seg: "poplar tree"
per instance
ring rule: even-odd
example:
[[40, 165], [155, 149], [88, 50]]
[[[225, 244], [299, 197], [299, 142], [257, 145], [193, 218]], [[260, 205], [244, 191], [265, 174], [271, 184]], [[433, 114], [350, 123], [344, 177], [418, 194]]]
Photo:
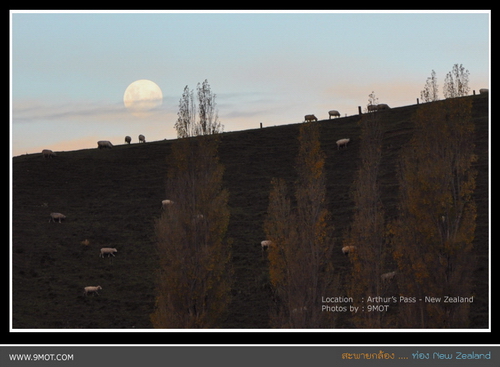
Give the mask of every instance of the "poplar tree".
[[216, 108], [216, 94], [213, 93], [207, 79], [201, 85], [197, 84], [198, 103], [199, 119], [197, 135], [210, 135], [219, 133], [223, 131], [223, 127], [218, 118], [218, 112]]
[[156, 309], [151, 318], [154, 328], [207, 328], [216, 326], [224, 315], [229, 302], [232, 273], [230, 262], [231, 255], [230, 242], [226, 237], [229, 219], [228, 192], [222, 186], [223, 167], [219, 162], [217, 154], [217, 139], [213, 137], [199, 137], [179, 140], [174, 143], [169, 160], [170, 164], [166, 187], [168, 198], [173, 201], [163, 212], [156, 224], [157, 242], [160, 265], [158, 279]]
[[174, 126], [177, 131], [177, 138], [186, 138], [192, 136], [196, 136], [196, 106], [194, 100], [193, 92], [192, 92], [187, 85], [184, 89], [182, 96], [179, 102], [179, 106], [178, 117], [177, 121]]
[[445, 98], [451, 98], [460, 97], [468, 95], [470, 89], [468, 84], [469, 82], [469, 71], [464, 68], [462, 64], [455, 64], [450, 72], [446, 75], [444, 87], [444, 94]]
[[330, 215], [326, 207], [326, 190], [324, 169], [325, 157], [321, 149], [319, 139], [319, 125], [314, 123], [307, 123], [300, 127], [299, 142], [300, 146], [296, 164], [298, 178], [295, 184], [295, 195], [296, 205], [292, 206], [285, 181], [281, 179], [273, 179], [268, 214], [264, 226], [266, 234], [272, 243], [269, 253], [270, 280], [275, 294], [276, 307], [271, 316], [272, 327], [303, 328], [331, 327], [333, 323], [332, 315], [321, 312], [321, 297], [329, 294], [335, 284], [331, 262], [331, 256], [333, 248], [332, 233], [333, 228], [330, 224]]
[[[216, 100], [216, 94], [211, 91], [211, 87], [206, 79], [202, 84], [198, 83], [197, 88], [197, 98], [198, 104], [196, 104], [194, 97], [194, 92], [190, 90], [188, 86], [185, 87], [183, 94], [179, 102], [178, 118], [174, 126], [177, 131], [178, 138], [194, 137], [195, 136], [217, 134], [223, 132], [223, 125], [219, 122]], [[198, 120], [196, 117], [196, 111], [198, 111]]]
[[426, 81], [424, 88], [421, 92], [421, 98], [423, 102], [432, 102], [437, 101], [439, 100], [438, 93], [438, 87], [436, 74], [434, 70], [432, 70], [431, 75]]
[[473, 197], [476, 173], [472, 166], [476, 158], [474, 151], [474, 126], [471, 116], [471, 100], [449, 99], [445, 101], [422, 105], [414, 115], [415, 133], [408, 146], [403, 149], [400, 167], [400, 205], [398, 218], [389, 225], [394, 257], [398, 264], [398, 288], [402, 297], [415, 297], [416, 302], [398, 304], [400, 327], [425, 328], [450, 328], [467, 327], [469, 320], [469, 304], [465, 302], [459, 303], [435, 303], [425, 302], [425, 297], [442, 297], [446, 295], [469, 297], [473, 294], [471, 280], [475, 262], [473, 248], [474, 233], [476, 225], [476, 205]]
[[[384, 296], [388, 284], [381, 279], [381, 274], [395, 270], [389, 267], [387, 259], [389, 254], [385, 233], [384, 211], [382, 205], [378, 176], [382, 153], [382, 140], [383, 132], [379, 116], [371, 114], [364, 116], [360, 123], [362, 127], [360, 139], [360, 158], [361, 162], [353, 188], [353, 196], [355, 207], [352, 224], [343, 246], [354, 246], [355, 250], [349, 253], [349, 257], [352, 264], [350, 280], [348, 288], [349, 296], [353, 298], [356, 307], [366, 309], [368, 297]], [[387, 325], [387, 313], [375, 312], [360, 312], [352, 316], [356, 327], [367, 328], [380, 328]]]

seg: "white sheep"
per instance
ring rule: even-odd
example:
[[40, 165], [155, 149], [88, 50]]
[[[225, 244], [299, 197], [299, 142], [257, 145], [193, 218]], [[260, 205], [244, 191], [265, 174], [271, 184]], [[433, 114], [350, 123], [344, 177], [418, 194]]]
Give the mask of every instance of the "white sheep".
[[264, 251], [268, 250], [271, 245], [272, 245], [272, 241], [268, 240], [265, 240], [261, 241], [262, 256], [264, 259]]
[[341, 139], [336, 142], [338, 150], [342, 147], [347, 147], [347, 145], [350, 141], [350, 138], [343, 138], [345, 139]]
[[97, 142], [99, 150], [100, 149], [111, 149], [113, 146], [111, 142], [109, 141], [102, 140]]
[[43, 149], [42, 152], [43, 157], [46, 158], [52, 158], [56, 156], [56, 154], [51, 150], [47, 149]]
[[125, 138], [125, 142], [129, 144], [131, 143], [131, 137], [130, 136], [126, 136]]
[[339, 111], [335, 110], [331, 110], [327, 113], [329, 113], [329, 118], [330, 120], [332, 116], [339, 117], [340, 117], [340, 115]]
[[272, 241], [268, 240], [265, 240], [261, 241], [261, 246], [263, 251], [268, 249], [272, 244]]
[[351, 245], [349, 246], [344, 246], [342, 249], [342, 253], [345, 255], [347, 255], [352, 252], [355, 251], [356, 247]]
[[62, 220], [66, 219], [66, 216], [60, 213], [50, 213], [50, 217], [49, 222], [55, 222], [57, 219], [60, 224]]
[[386, 104], [378, 104], [376, 107], [377, 111], [383, 110], [387, 110], [391, 108]]
[[139, 143], [141, 142], [145, 143], [146, 142], [145, 137], [145, 136], [141, 134], [138, 136], [139, 142]]
[[489, 93], [489, 89], [487, 88], [483, 88], [479, 90], [479, 93], [482, 94], [487, 94]]
[[313, 114], [308, 114], [310, 115], [305, 115], [305, 122], [316, 121], [318, 121], [315, 115]]
[[389, 281], [393, 279], [396, 275], [396, 271], [391, 271], [393, 272], [388, 272], [381, 275], [381, 280], [384, 281]]
[[114, 253], [118, 252], [116, 248], [101, 248], [99, 257], [104, 257], [104, 255], [108, 255], [109, 258], [109, 255], [115, 256]]
[[98, 290], [102, 290], [102, 287], [98, 285], [99, 286], [88, 286], [84, 287], [84, 294], [87, 295], [90, 293], [94, 293], [98, 295]]
[[169, 206], [174, 204], [174, 201], [166, 199], [167, 200], [162, 200], [162, 208], [165, 209], [169, 207]]

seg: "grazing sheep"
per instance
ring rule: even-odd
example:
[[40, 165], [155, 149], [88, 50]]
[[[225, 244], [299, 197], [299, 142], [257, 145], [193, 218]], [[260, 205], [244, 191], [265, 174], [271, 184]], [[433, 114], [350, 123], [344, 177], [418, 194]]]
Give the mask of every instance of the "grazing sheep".
[[329, 118], [330, 120], [332, 116], [339, 117], [340, 117], [340, 115], [339, 111], [335, 110], [332, 110], [328, 112], [329, 114]]
[[99, 257], [104, 257], [104, 255], [108, 255], [109, 258], [109, 255], [116, 256], [113, 254], [117, 252], [117, 249], [115, 248], [101, 248]]
[[396, 271], [391, 272], [385, 273], [381, 275], [381, 280], [384, 281], [388, 281], [392, 280], [395, 276], [396, 275]]
[[56, 154], [51, 150], [47, 149], [43, 149], [42, 152], [43, 157], [46, 158], [52, 158], [56, 156]]
[[261, 246], [263, 251], [268, 249], [272, 244], [272, 241], [268, 240], [265, 240], [261, 241]]
[[376, 107], [377, 111], [383, 110], [387, 110], [391, 108], [386, 104], [378, 104]]
[[62, 220], [66, 219], [66, 216], [60, 213], [51, 213], [50, 216], [49, 222], [55, 222], [57, 219], [60, 224]]
[[482, 94], [487, 94], [489, 93], [489, 89], [487, 88], [483, 88], [479, 90], [479, 93]]
[[162, 200], [162, 208], [165, 209], [169, 207], [169, 206], [174, 204], [174, 201], [170, 200], [166, 199], [168, 200]]
[[347, 147], [347, 145], [350, 141], [350, 138], [343, 138], [345, 139], [341, 139], [336, 142], [338, 150], [342, 147]]
[[98, 295], [98, 290], [102, 290], [102, 287], [98, 285], [99, 286], [88, 286], [84, 288], [84, 294], [87, 295], [90, 293], [94, 293]]
[[310, 115], [305, 115], [305, 122], [316, 121], [318, 121], [314, 114], [308, 114]]
[[131, 143], [131, 137], [130, 136], [126, 136], [125, 138], [125, 142], [129, 144]]
[[100, 149], [111, 149], [113, 146], [111, 142], [110, 141], [106, 141], [102, 140], [97, 142], [99, 150]]
[[145, 143], [146, 142], [145, 137], [145, 136], [141, 134], [138, 136], [139, 142], [139, 143], [141, 142]]
[[345, 255], [347, 255], [352, 252], [355, 251], [356, 247], [351, 245], [352, 246], [346, 246], [342, 248], [342, 253]]

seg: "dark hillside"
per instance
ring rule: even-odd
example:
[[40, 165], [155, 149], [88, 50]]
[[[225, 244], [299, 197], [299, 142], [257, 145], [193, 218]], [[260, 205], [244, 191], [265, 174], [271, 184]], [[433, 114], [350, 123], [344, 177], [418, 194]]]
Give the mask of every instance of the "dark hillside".
[[[164, 185], [171, 140], [143, 144], [121, 145], [109, 150], [92, 149], [69, 152], [57, 152], [57, 157], [45, 160], [40, 153], [13, 158], [12, 204], [13, 328], [151, 328], [149, 317], [154, 308], [156, 259], [154, 221], [161, 213], [161, 200], [168, 198]], [[295, 177], [294, 164], [298, 149], [298, 124], [223, 134], [219, 151], [225, 170], [224, 181], [230, 193], [231, 217], [228, 234], [233, 240], [233, 261], [235, 272], [232, 303], [227, 318], [220, 328], [268, 328], [268, 313], [270, 297], [266, 254], [262, 254], [260, 243], [264, 238], [262, 225], [266, 214], [271, 178], [280, 176], [292, 183]], [[321, 121], [322, 147], [326, 154], [328, 200], [335, 227], [339, 253], [333, 260], [341, 275], [346, 269], [349, 261], [340, 254], [341, 240], [350, 222], [353, 209], [350, 191], [358, 164], [360, 115]], [[488, 326], [488, 99], [483, 96], [471, 96], [474, 100], [474, 119], [476, 123], [477, 166], [478, 172], [476, 198], [478, 209], [476, 244], [478, 259], [476, 274], [476, 300], [471, 310], [474, 329]], [[412, 136], [410, 119], [418, 105], [379, 112], [384, 125], [383, 158], [380, 174], [383, 200], [388, 216], [394, 215], [398, 192], [396, 169], [399, 150]], [[85, 296], [82, 288], [88, 285], [102, 285], [99, 296]], [[99, 258], [100, 247], [117, 247], [116, 257]], [[64, 223], [49, 223], [50, 212], [60, 212], [68, 216]], [[338, 151], [335, 142], [342, 138], [352, 138], [348, 148]], [[349, 319], [341, 321], [343, 327], [349, 327]], [[80, 243], [87, 238], [90, 245]]]

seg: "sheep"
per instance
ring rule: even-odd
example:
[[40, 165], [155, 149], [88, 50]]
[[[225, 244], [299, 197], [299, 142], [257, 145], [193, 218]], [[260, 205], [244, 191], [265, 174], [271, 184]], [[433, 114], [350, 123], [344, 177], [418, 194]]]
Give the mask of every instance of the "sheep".
[[89, 246], [90, 245], [90, 241], [87, 239], [83, 240], [85, 241], [81, 241], [81, 244], [85, 246]]
[[268, 250], [271, 245], [272, 245], [272, 241], [268, 240], [265, 240], [261, 241], [262, 256], [264, 259], [264, 251]]
[[318, 121], [314, 114], [308, 114], [310, 115], [305, 115], [305, 122], [316, 121]]
[[114, 253], [118, 252], [116, 248], [101, 248], [100, 251], [99, 257], [104, 257], [104, 255], [113, 255], [111, 256], [115, 257]]
[[482, 94], [487, 94], [489, 93], [489, 89], [487, 88], [483, 88], [479, 90], [479, 93]]
[[351, 245], [349, 246], [344, 246], [342, 249], [342, 253], [347, 256], [350, 253], [354, 251], [355, 251], [356, 247]]
[[395, 277], [396, 273], [396, 271], [391, 271], [393, 272], [388, 272], [381, 275], [381, 280], [385, 282], [385, 281], [389, 281], [393, 279]]
[[139, 142], [139, 143], [141, 142], [145, 143], [146, 142], [145, 137], [145, 136], [141, 134], [138, 136]]
[[57, 219], [60, 224], [62, 220], [66, 219], [66, 216], [60, 213], [50, 213], [50, 217], [49, 222], [55, 222], [56, 220]]
[[272, 241], [268, 240], [265, 240], [261, 241], [261, 246], [263, 251], [268, 249], [272, 244]]
[[339, 111], [335, 110], [331, 110], [327, 113], [329, 113], [329, 118], [330, 120], [332, 116], [339, 117], [340, 117], [340, 115]]
[[350, 141], [350, 138], [343, 138], [345, 139], [341, 139], [337, 141], [336, 142], [338, 150], [342, 147], [347, 147], [347, 145]]
[[376, 107], [377, 111], [383, 110], [387, 110], [391, 108], [386, 104], [378, 104]]
[[102, 140], [97, 142], [99, 150], [100, 149], [111, 149], [113, 146], [111, 142], [109, 141]]
[[166, 199], [167, 200], [162, 200], [162, 208], [165, 209], [169, 207], [169, 206], [174, 204], [174, 201]]
[[125, 138], [125, 142], [129, 144], [131, 143], [131, 137], [130, 136], [126, 136]]
[[42, 152], [43, 157], [47, 159], [48, 158], [52, 158], [56, 156], [56, 154], [51, 150], [47, 149], [43, 149]]
[[102, 288], [99, 284], [98, 286], [88, 286], [84, 287], [84, 293], [86, 296], [90, 293], [94, 293], [98, 295], [98, 290], [102, 290]]
[[377, 110], [377, 105], [368, 105], [367, 107], [367, 111], [369, 112], [373, 112]]

